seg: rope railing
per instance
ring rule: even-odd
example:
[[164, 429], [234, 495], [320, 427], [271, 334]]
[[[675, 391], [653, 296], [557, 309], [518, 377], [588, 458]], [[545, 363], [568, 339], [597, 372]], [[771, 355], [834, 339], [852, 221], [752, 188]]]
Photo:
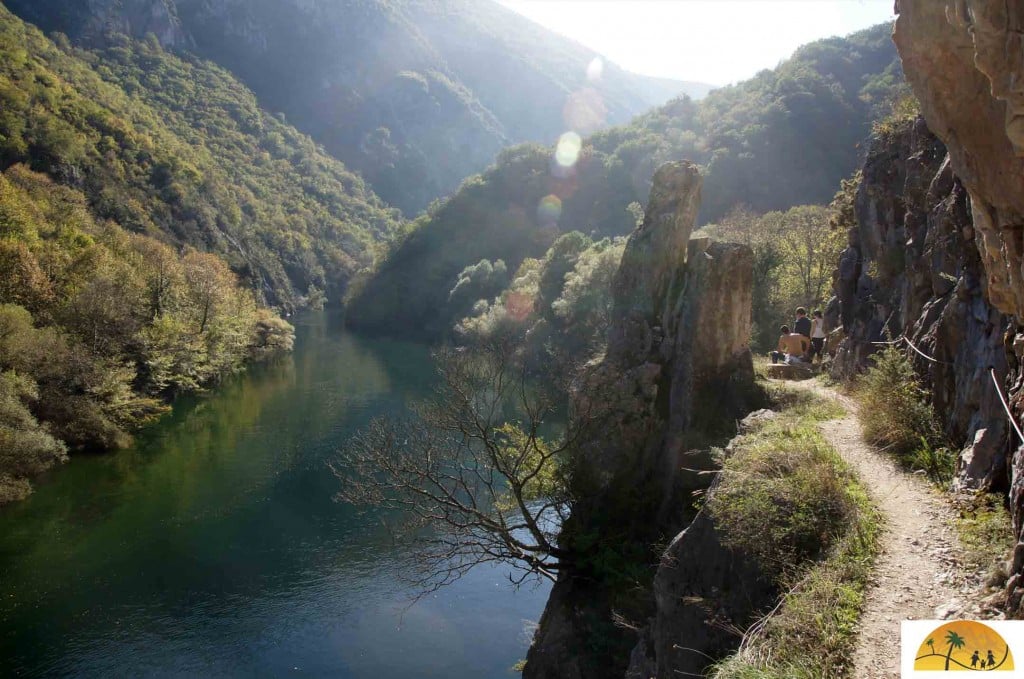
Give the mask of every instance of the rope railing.
[[1024, 442], [1024, 434], [1021, 429], [1012, 413], [1005, 395], [996, 375], [995, 368], [989, 368], [990, 376], [1004, 410], [1013, 428], [1022, 442]]
[[[1023, 444], [1024, 442], [1024, 432], [1019, 425], [1010, 408], [1007, 398], [999, 381], [994, 368], [990, 367], [989, 370], [991, 380], [995, 388], [1001, 404], [1012, 427]], [[896, 345], [901, 343], [905, 343], [915, 352], [927, 360], [936, 364], [949, 365], [953, 364], [936, 359], [926, 354], [915, 346], [906, 336], [903, 336], [893, 341], [886, 341], [872, 342], [873, 345]]]
[[935, 364], [952, 366], [954, 363], [939, 360], [925, 353], [917, 347], [906, 337], [906, 336], [902, 336], [895, 341], [882, 341], [870, 342], [874, 345], [896, 345], [902, 343], [907, 344], [912, 350], [925, 359]]

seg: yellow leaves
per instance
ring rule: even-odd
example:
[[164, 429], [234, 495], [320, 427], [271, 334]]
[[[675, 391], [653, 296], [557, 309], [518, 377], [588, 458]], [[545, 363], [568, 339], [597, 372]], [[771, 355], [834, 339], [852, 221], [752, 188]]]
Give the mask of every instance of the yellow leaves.
[[513, 484], [521, 488], [524, 500], [529, 501], [549, 497], [554, 494], [560, 485], [558, 481], [558, 463], [549, 444], [538, 435], [532, 435], [522, 429], [519, 424], [509, 422], [495, 429], [495, 439], [500, 442], [500, 449], [498, 453], [498, 463], [504, 471], [504, 475], [513, 480]]

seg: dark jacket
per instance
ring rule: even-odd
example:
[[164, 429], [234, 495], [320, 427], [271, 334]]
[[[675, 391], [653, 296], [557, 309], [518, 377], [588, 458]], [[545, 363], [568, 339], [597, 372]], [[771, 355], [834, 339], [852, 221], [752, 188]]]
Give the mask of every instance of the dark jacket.
[[794, 332], [805, 336], [806, 337], [810, 338], [812, 326], [810, 318], [806, 317], [797, 319], [794, 324]]

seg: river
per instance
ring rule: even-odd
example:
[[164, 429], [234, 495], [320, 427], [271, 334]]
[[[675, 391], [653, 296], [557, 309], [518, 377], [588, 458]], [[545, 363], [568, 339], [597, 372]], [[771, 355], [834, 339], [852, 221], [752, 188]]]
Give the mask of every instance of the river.
[[253, 368], [206, 395], [181, 400], [169, 415], [140, 434], [131, 449], [108, 455], [78, 457], [40, 480], [29, 500], [0, 510], [0, 657], [4, 676], [243, 677], [305, 676], [379, 679], [513, 677], [512, 665], [524, 657], [549, 588], [511, 588], [505, 568], [479, 567], [459, 582], [410, 606], [411, 594], [395, 570], [399, 549], [376, 519], [331, 499], [339, 485], [324, 465], [349, 436], [377, 414], [400, 412], [430, 389], [435, 375], [425, 346], [359, 337], [325, 314], [311, 314], [298, 318], [295, 354]]

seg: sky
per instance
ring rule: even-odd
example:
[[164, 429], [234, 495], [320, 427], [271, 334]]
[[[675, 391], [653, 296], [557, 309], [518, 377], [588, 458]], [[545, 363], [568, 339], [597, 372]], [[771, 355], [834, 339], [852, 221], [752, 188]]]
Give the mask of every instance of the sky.
[[800, 45], [825, 37], [843, 35], [893, 19], [893, 0], [498, 0], [504, 5], [546, 27], [581, 43], [628, 70], [641, 74], [725, 85], [748, 78], [764, 68], [772, 68], [792, 54]]

